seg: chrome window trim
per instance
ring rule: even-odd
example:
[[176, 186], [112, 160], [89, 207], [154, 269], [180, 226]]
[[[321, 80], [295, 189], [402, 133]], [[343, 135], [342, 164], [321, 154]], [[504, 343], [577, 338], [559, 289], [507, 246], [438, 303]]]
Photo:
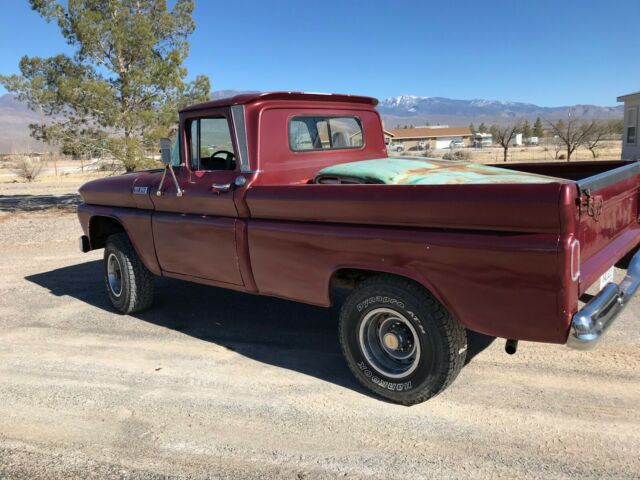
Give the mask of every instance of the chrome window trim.
[[235, 140], [237, 147], [241, 173], [251, 173], [248, 150], [246, 127], [245, 110], [244, 105], [233, 105], [231, 108], [232, 124], [233, 122]]
[[[357, 115], [323, 115], [310, 113], [312, 114], [299, 114], [290, 116], [287, 120], [287, 130], [288, 144], [290, 152], [297, 154], [315, 152], [329, 152], [347, 150], [364, 150], [366, 146], [365, 135], [365, 130], [362, 123], [362, 119]], [[304, 117], [334, 119], [346, 118], [349, 119], [354, 119], [360, 128], [360, 133], [362, 137], [362, 145], [358, 146], [331, 148], [294, 149], [291, 144], [290, 126], [292, 121]]]

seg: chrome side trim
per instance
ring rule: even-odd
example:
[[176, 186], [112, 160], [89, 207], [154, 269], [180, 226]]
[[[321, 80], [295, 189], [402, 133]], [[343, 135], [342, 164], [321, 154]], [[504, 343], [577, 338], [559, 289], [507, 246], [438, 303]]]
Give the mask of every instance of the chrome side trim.
[[233, 105], [231, 108], [231, 113], [234, 130], [236, 144], [238, 148], [238, 154], [242, 173], [250, 173], [250, 165], [248, 151], [246, 128], [245, 109], [244, 105]]
[[631, 164], [616, 168], [587, 178], [576, 183], [580, 191], [587, 189], [594, 191], [601, 189], [607, 186], [629, 177], [633, 175], [640, 174], [640, 162], [636, 162]]
[[625, 308], [640, 286], [640, 251], [631, 260], [626, 275], [620, 284], [608, 283], [602, 291], [592, 299], [580, 310], [573, 316], [567, 343], [570, 348], [581, 350], [587, 350], [593, 348], [606, 332], [617, 317]]

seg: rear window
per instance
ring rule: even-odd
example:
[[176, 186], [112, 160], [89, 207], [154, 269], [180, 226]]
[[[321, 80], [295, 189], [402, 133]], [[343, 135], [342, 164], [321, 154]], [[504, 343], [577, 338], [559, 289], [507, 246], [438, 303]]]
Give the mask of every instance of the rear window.
[[355, 117], [333, 117], [311, 116], [301, 116], [292, 118], [289, 122], [289, 144], [292, 151], [300, 151], [329, 150], [341, 149], [360, 148], [364, 145], [362, 126], [359, 119]]

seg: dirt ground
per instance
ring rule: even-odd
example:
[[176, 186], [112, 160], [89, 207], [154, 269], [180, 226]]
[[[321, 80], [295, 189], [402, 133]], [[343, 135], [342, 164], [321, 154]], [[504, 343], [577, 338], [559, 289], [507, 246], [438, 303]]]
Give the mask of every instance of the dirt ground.
[[515, 357], [503, 353], [504, 342], [477, 335], [471, 336], [471, 360], [450, 389], [428, 402], [411, 408], [398, 406], [369, 395], [355, 382], [341, 358], [337, 340], [337, 311], [158, 278], [155, 305], [150, 311], [133, 316], [117, 315], [110, 306], [101, 278], [101, 251], [79, 254], [77, 238], [81, 232], [73, 211], [75, 182], [0, 185], [0, 453], [0, 479], [173, 478], [272, 478], [295, 479], [343, 478], [413, 479], [424, 478], [529, 478], [560, 479], [638, 478], [640, 467], [640, 340], [638, 325], [640, 298], [633, 301], [602, 344], [592, 352], [576, 352], [562, 346], [522, 343]]

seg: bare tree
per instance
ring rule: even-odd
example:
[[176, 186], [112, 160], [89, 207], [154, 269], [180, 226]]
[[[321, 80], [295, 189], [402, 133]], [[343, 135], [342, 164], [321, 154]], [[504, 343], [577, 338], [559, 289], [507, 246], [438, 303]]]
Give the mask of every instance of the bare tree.
[[494, 142], [498, 143], [503, 148], [504, 162], [507, 162], [508, 150], [512, 141], [516, 135], [516, 134], [520, 132], [522, 128], [521, 122], [516, 122], [518, 123], [505, 126], [493, 125], [489, 128]]
[[571, 111], [570, 111], [566, 119], [562, 119], [555, 123], [547, 120], [547, 123], [551, 130], [553, 135], [557, 137], [566, 149], [566, 157], [567, 161], [571, 161], [571, 156], [579, 146], [583, 144], [586, 140], [595, 130], [598, 123], [594, 120], [590, 122], [586, 122], [582, 120]]
[[594, 159], [600, 155], [598, 151], [602, 146], [602, 141], [610, 134], [612, 130], [611, 125], [607, 122], [596, 122], [596, 124], [589, 134], [584, 139], [582, 145], [586, 148], [591, 152]]

